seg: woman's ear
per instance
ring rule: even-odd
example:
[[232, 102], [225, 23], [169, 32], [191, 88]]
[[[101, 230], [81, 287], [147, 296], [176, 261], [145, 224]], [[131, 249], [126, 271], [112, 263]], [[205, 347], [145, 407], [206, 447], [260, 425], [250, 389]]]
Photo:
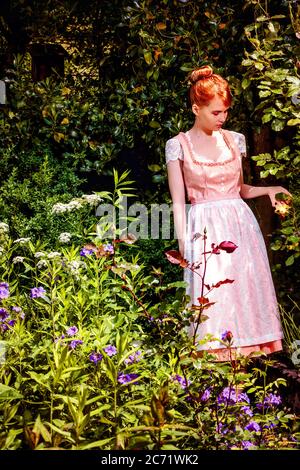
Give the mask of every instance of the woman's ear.
[[196, 115], [194, 116], [198, 116], [199, 112], [199, 107], [198, 105], [194, 103], [192, 106], [192, 112]]

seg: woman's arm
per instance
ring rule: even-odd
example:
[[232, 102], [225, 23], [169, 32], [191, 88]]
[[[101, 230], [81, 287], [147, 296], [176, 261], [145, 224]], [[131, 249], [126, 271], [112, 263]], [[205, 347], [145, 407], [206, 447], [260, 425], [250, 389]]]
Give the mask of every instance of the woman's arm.
[[186, 229], [186, 221], [185, 198], [185, 188], [183, 175], [182, 168], [182, 162], [178, 159], [173, 161], [169, 161], [167, 165], [167, 170], [169, 187], [173, 205], [174, 222], [176, 234], [178, 239], [179, 246], [179, 250], [182, 256], [184, 256], [184, 249]]
[[271, 203], [273, 207], [276, 207], [276, 205], [281, 203], [281, 201], [276, 200], [276, 194], [281, 193], [285, 194], [292, 198], [292, 197], [291, 193], [284, 188], [280, 186], [255, 187], [250, 185], [244, 184], [242, 184], [241, 187], [240, 194], [243, 199], [256, 198], [254, 197], [264, 196], [266, 195], [270, 197]]

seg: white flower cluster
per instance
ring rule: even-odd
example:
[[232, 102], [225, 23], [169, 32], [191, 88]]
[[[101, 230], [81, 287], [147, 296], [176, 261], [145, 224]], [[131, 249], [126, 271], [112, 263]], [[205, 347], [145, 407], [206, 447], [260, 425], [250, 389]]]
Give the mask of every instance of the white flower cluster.
[[83, 206], [87, 204], [95, 206], [103, 199], [101, 197], [95, 194], [91, 194], [89, 195], [84, 195], [80, 198], [76, 198], [71, 200], [70, 202], [66, 204], [60, 203], [55, 204], [52, 208], [52, 213], [56, 214], [68, 212], [82, 208]]
[[43, 259], [42, 259], [38, 261], [37, 265], [36, 265], [38, 269], [41, 269], [48, 266], [47, 263], [47, 261]]
[[80, 269], [82, 266], [82, 268], [86, 268], [86, 263], [82, 261], [78, 261], [74, 260], [76, 261], [70, 261], [68, 264], [69, 268], [70, 266], [71, 272], [72, 270], [76, 271]]
[[47, 257], [48, 259], [52, 259], [57, 258], [61, 256], [61, 253], [59, 252], [53, 251], [55, 252], [52, 252], [48, 253]]
[[81, 268], [85, 269], [87, 266], [85, 262], [81, 261], [76, 261], [76, 260], [68, 263], [67, 265], [72, 275], [74, 275], [77, 280], [79, 279], [80, 271]]
[[79, 200], [72, 200], [71, 202], [67, 204], [59, 203], [55, 204], [52, 208], [52, 213], [58, 214], [60, 213], [71, 212], [75, 209], [79, 209], [84, 206], [82, 204]]
[[21, 238], [14, 240], [14, 243], [18, 243], [22, 245], [27, 243], [32, 239], [29, 237], [25, 238]]
[[12, 264], [23, 263], [24, 259], [25, 258], [21, 256], [18, 256], [14, 257], [12, 261], [14, 263]]
[[42, 252], [36, 252], [34, 256], [36, 257], [34, 258], [41, 258], [46, 256], [46, 253]]
[[64, 232], [59, 235], [59, 242], [62, 243], [68, 243], [70, 240], [72, 236], [72, 234], [68, 232]]
[[96, 205], [103, 200], [102, 199], [102, 198], [96, 194], [90, 194], [88, 195], [83, 195], [82, 198], [83, 199], [89, 204], [92, 205]]
[[0, 225], [0, 234], [7, 234], [9, 232], [9, 228], [8, 224], [1, 222]]

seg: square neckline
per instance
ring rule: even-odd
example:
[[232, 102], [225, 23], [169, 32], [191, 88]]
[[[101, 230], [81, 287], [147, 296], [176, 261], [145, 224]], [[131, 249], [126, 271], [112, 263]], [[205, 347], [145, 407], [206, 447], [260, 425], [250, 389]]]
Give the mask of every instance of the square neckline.
[[184, 136], [193, 162], [197, 165], [215, 166], [219, 165], [223, 165], [231, 162], [235, 160], [236, 156], [236, 154], [235, 150], [227, 136], [223, 129], [221, 129], [217, 132], [219, 132], [223, 139], [226, 145], [231, 153], [231, 157], [224, 159], [226, 160], [216, 160], [207, 159], [207, 161], [201, 161], [195, 157], [200, 156], [200, 155], [195, 152], [189, 133], [189, 130], [185, 132], [181, 132]]

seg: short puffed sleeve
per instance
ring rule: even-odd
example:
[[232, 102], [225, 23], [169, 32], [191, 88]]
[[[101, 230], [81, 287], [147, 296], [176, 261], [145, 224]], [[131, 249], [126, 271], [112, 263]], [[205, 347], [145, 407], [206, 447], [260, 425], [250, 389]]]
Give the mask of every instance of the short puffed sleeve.
[[173, 137], [166, 142], [165, 151], [166, 162], [167, 164], [171, 161], [174, 161], [178, 159], [183, 161], [184, 157], [182, 147], [179, 140], [175, 137]]
[[241, 157], [246, 157], [247, 155], [247, 149], [245, 135], [234, 131], [231, 131], [231, 134], [236, 144], [240, 151]]

